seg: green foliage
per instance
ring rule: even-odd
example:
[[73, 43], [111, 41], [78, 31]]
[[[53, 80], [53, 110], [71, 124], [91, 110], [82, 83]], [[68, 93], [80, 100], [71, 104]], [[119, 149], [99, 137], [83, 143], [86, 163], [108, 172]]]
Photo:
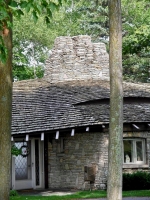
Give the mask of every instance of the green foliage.
[[14, 79], [17, 79], [18, 81], [23, 80], [38, 78], [42, 78], [44, 74], [44, 68], [41, 66], [34, 67], [22, 66], [14, 66], [13, 71], [13, 75]]
[[[11, 154], [16, 156], [21, 155], [21, 149], [18, 149], [14, 144], [11, 148]], [[12, 191], [12, 193], [13, 193], [13, 192]]]
[[8, 5], [7, 5], [6, 1], [2, 0], [0, 2], [0, 23], [1, 21], [0, 26], [0, 30], [2, 30], [4, 25], [4, 21], [5, 22], [10, 20], [9, 9]]
[[126, 36], [124, 40], [124, 44], [123, 53], [125, 54], [129, 53], [132, 54], [137, 53], [137, 54], [141, 52], [144, 48], [145, 51], [149, 50], [150, 44], [150, 25], [141, 25], [140, 27], [136, 28], [135, 28], [133, 33], [127, 37]]
[[0, 36], [0, 60], [3, 62], [1, 63], [5, 63], [7, 56], [7, 49], [4, 44], [4, 42], [2, 36]]
[[15, 190], [10, 190], [10, 197], [13, 197], [18, 196], [18, 192]]
[[83, 13], [83, 18], [81, 23], [82, 27], [88, 35], [92, 35], [92, 39], [93, 41], [97, 41], [104, 40], [109, 34], [109, 29], [108, 20], [109, 22], [108, 15], [108, 1], [106, 0], [95, 0], [91, 1], [86, 1], [82, 2], [82, 5], [78, 10]]
[[150, 53], [145, 53], [145, 51], [142, 55], [142, 52], [140, 55], [136, 54], [129, 54], [125, 56], [124, 55], [123, 62], [124, 76], [124, 80], [132, 82], [150, 82]]
[[[57, 30], [54, 25], [52, 27], [52, 22], [50, 22], [50, 27], [49, 29], [45, 23], [43, 23], [44, 19], [44, 15], [39, 16], [37, 23], [35, 24], [32, 18], [32, 14], [30, 13], [31, 12], [27, 13], [25, 11], [24, 16], [20, 17], [19, 21], [18, 18], [14, 17], [13, 36], [13, 77], [18, 79], [16, 80], [22, 80], [36, 78], [40, 78], [42, 77], [44, 73], [44, 69], [43, 67], [47, 58], [49, 53], [49, 49], [53, 47], [54, 40], [57, 36]], [[53, 15], [56, 15], [57, 17], [56, 13]], [[53, 21], [54, 19], [50, 20]]]
[[34, 21], [36, 23], [40, 15], [43, 14], [45, 15], [45, 20], [46, 24], [50, 23], [50, 20], [52, 16], [52, 13], [59, 8], [60, 5], [62, 4], [61, 0], [57, 1], [47, 0], [38, 1], [32, 0], [25, 0], [19, 1], [15, 0], [17, 1], [11, 1], [11, 2], [9, 6], [12, 10], [13, 14], [19, 18], [20, 18], [21, 15], [24, 15], [24, 12], [31, 13]]
[[39, 19], [35, 26], [33, 20], [31, 20], [31, 15], [26, 13], [25, 12], [24, 17], [22, 17], [18, 22], [18, 19], [14, 17], [13, 38], [13, 45], [14, 43], [13, 52], [13, 65], [22, 65], [27, 66], [32, 65], [31, 60], [32, 60], [36, 61], [36, 65], [44, 65], [45, 59], [47, 58], [49, 49], [52, 47], [54, 39], [57, 35], [54, 29], [52, 30], [47, 28], [46, 24], [43, 23], [43, 16], [39, 17]]
[[[0, 31], [3, 31], [5, 27], [6, 28], [12, 28], [11, 15], [15, 16], [18, 19], [20, 19], [22, 15], [23, 16], [25, 12], [30, 14], [31, 15], [34, 22], [35, 24], [42, 13], [44, 21], [47, 25], [49, 24], [52, 17], [52, 13], [59, 8], [62, 4], [62, 0], [55, 0], [57, 1], [49, 0], [43, 0], [39, 1], [31, 0], [21, 0], [23, 1], [13, 0], [9, 1], [1, 0], [0, 3]], [[3, 37], [1, 37], [0, 40], [0, 59], [2, 62], [6, 62], [7, 54], [7, 52], [3, 41]]]
[[[18, 18], [14, 17], [13, 34], [13, 38], [14, 48], [18, 48], [16, 49], [19, 50], [18, 46], [20, 46], [21, 50], [22, 51], [23, 51], [23, 47], [28, 47], [32, 42], [34, 45], [34, 47], [39, 48], [45, 48], [43, 47], [51, 48], [54, 40], [57, 36], [56, 32], [57, 33], [54, 28], [55, 27], [51, 27], [52, 26], [50, 23], [50, 28], [49, 29], [45, 23], [43, 23], [44, 17], [44, 15], [39, 16], [37, 23], [35, 24], [32, 18], [32, 14], [30, 13], [24, 13], [24, 16], [21, 17], [19, 21]], [[53, 20], [52, 18], [51, 20]]]
[[138, 171], [131, 174], [127, 173], [125, 173], [123, 175], [123, 190], [145, 190], [150, 188], [150, 173], [146, 172]]
[[150, 67], [150, 31], [149, 33], [150, 25], [150, 13], [149, 11], [150, 5], [149, 1], [145, 0], [136, 1], [136, 0], [131, 1], [127, 0], [122, 0], [123, 26], [124, 35], [123, 40], [123, 61], [124, 75], [124, 79], [128, 81], [141, 82], [149, 82], [150, 74], [149, 75]]
[[98, 41], [102, 40], [102, 38], [107, 36], [108, 38], [108, 2], [105, 0], [95, 0], [89, 1], [91, 0], [83, 1], [85, 0], [77, 1], [68, 0], [64, 5], [62, 9], [60, 10], [62, 11], [64, 20], [62, 21], [64, 25], [65, 23], [64, 29], [62, 26], [62, 30], [66, 30], [66, 35], [75, 35], [84, 34], [91, 35], [93, 41]]

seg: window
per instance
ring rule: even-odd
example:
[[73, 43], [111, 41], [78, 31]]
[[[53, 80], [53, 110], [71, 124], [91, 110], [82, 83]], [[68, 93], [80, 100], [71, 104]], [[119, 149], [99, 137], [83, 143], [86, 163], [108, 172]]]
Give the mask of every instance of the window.
[[124, 139], [123, 143], [124, 149], [124, 164], [145, 164], [145, 140], [143, 139]]

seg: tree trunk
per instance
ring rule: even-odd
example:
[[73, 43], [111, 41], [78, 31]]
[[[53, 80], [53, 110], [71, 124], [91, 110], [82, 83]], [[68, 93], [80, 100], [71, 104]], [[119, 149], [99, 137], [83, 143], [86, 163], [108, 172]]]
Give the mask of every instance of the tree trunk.
[[11, 147], [11, 143], [10, 139], [11, 135], [11, 120], [12, 100], [12, 35], [11, 30], [7, 30], [7, 23], [4, 31], [0, 33], [2, 36], [4, 40], [4, 42], [8, 51], [8, 56], [5, 64], [0, 61], [0, 200], [8, 200], [9, 198], [10, 184], [10, 175]]
[[122, 175], [123, 153], [123, 143], [122, 139], [123, 131], [123, 100], [122, 77], [122, 35], [121, 12], [121, 0], [109, 0], [109, 13], [110, 39], [109, 54], [110, 76], [110, 114], [109, 137], [109, 141], [108, 164], [108, 171], [107, 194], [107, 199], [110, 200], [121, 200], [122, 198]]

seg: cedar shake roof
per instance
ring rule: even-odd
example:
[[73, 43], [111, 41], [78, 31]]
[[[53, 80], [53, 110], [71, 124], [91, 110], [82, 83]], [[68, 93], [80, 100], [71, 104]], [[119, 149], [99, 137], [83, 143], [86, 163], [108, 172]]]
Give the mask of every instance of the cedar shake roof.
[[[103, 124], [109, 123], [109, 96], [110, 92], [109, 88], [109, 65], [108, 54], [105, 45], [102, 43], [92, 43], [90, 36], [76, 36], [74, 37], [62, 37], [56, 38], [56, 40], [50, 56], [46, 63], [45, 76], [41, 79], [22, 81], [13, 83], [13, 94], [12, 117], [12, 134], [31, 133], [62, 129], [67, 128]], [[124, 83], [124, 122], [150, 122], [150, 84], [144, 84]]]
[[[12, 134], [29, 133], [40, 131], [55, 130], [72, 127], [93, 125], [109, 123], [109, 86], [109, 81], [105, 80], [68, 81], [52, 84], [44, 78], [43, 79], [39, 79], [16, 82], [13, 85], [13, 97]], [[150, 84], [144, 84], [124, 83], [124, 97], [125, 99], [129, 98], [133, 100], [131, 102], [124, 103], [124, 122], [150, 122]]]

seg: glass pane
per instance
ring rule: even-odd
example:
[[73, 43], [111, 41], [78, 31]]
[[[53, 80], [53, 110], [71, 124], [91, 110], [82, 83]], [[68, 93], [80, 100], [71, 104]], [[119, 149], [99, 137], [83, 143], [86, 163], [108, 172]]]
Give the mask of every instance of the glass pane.
[[142, 141], [137, 141], [136, 143], [137, 157], [137, 161], [143, 161], [143, 157], [142, 148]]
[[[20, 155], [16, 157], [15, 160], [15, 176], [16, 180], [23, 180], [30, 179], [31, 177], [31, 162], [30, 155], [26, 156], [28, 157], [22, 157], [24, 156]], [[21, 148], [23, 145], [27, 145], [27, 142], [16, 142], [15, 145], [17, 148]], [[28, 146], [30, 150], [30, 144], [28, 141]]]
[[123, 141], [124, 145], [124, 163], [128, 163], [133, 162], [133, 158], [132, 160], [133, 156], [133, 142], [130, 140], [125, 140]]
[[28, 179], [27, 163], [27, 157], [23, 157], [20, 155], [16, 157], [15, 160], [15, 174], [16, 180], [21, 180]]

